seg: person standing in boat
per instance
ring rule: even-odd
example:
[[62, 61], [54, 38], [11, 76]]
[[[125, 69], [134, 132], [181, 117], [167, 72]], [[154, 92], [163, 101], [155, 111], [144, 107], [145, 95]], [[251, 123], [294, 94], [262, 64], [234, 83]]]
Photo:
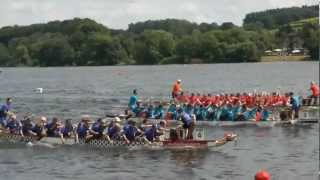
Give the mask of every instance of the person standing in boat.
[[136, 110], [138, 106], [138, 98], [137, 96], [138, 94], [136, 89], [133, 90], [133, 95], [131, 96], [129, 100], [128, 107], [131, 112], [136, 112]]
[[319, 96], [319, 87], [313, 80], [310, 84], [310, 88], [311, 94], [308, 98], [309, 98], [308, 101], [308, 105], [311, 105], [312, 99], [314, 100], [313, 104], [316, 105], [317, 105], [317, 103]]
[[181, 80], [179, 79], [173, 84], [172, 91], [172, 98], [175, 99], [182, 93], [181, 82]]
[[300, 98], [299, 96], [295, 96], [293, 92], [290, 92], [289, 95], [290, 96], [289, 103], [291, 106], [291, 118], [292, 120], [295, 119], [299, 118], [300, 102]]
[[[195, 126], [195, 116], [193, 115], [191, 115], [183, 111], [182, 108], [179, 108], [178, 111], [178, 115], [177, 119], [183, 122], [182, 127], [185, 131], [186, 137], [186, 139], [193, 139], [193, 133]], [[180, 132], [179, 134], [180, 128], [178, 128], [178, 136], [180, 136], [179, 138], [181, 138]]]
[[6, 99], [6, 104], [2, 105], [0, 109], [0, 124], [4, 127], [6, 127], [7, 120], [7, 116], [10, 111], [11, 111], [12, 107], [12, 100], [10, 97]]

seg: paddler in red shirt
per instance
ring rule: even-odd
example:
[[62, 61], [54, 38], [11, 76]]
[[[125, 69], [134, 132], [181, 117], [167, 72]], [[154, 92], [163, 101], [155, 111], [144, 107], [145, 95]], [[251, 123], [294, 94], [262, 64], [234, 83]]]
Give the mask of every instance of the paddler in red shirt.
[[311, 104], [312, 99], [314, 99], [314, 103], [312, 104], [316, 105], [317, 103], [317, 101], [319, 97], [319, 87], [313, 80], [310, 84], [310, 88], [309, 90], [311, 91], [311, 95], [309, 96], [309, 100], [308, 105], [312, 105]]
[[179, 79], [173, 84], [172, 91], [172, 97], [173, 99], [177, 98], [182, 91], [181, 84], [181, 80]]

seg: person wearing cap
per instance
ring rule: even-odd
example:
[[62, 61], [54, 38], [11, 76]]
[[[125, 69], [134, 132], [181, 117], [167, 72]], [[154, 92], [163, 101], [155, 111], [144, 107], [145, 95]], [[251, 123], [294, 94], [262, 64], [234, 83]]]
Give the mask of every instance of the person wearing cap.
[[22, 132], [21, 132], [22, 130], [22, 125], [20, 121], [18, 121], [16, 115], [12, 114], [10, 114], [8, 119], [8, 123], [6, 125], [6, 129], [12, 134], [20, 134], [21, 136]]
[[115, 117], [110, 123], [108, 126], [109, 127], [105, 130], [107, 131], [106, 136], [107, 140], [110, 142], [117, 140], [119, 140], [121, 135], [120, 136], [121, 132], [121, 127], [119, 123], [121, 122], [120, 118], [119, 117]]
[[97, 125], [96, 126], [94, 130], [93, 128], [89, 130], [89, 135], [86, 136], [86, 142], [88, 142], [93, 139], [102, 139], [106, 137], [106, 133], [105, 131], [108, 125], [107, 124], [107, 119], [101, 119], [100, 121], [99, 119], [99, 124]]
[[12, 100], [11, 98], [7, 98], [6, 100], [6, 104], [2, 105], [0, 108], [0, 126], [1, 124], [4, 128], [6, 126], [7, 116], [10, 111], [11, 111], [12, 107]]
[[182, 91], [181, 84], [181, 80], [179, 79], [173, 84], [172, 91], [172, 98], [175, 99], [177, 98]]
[[91, 120], [89, 116], [84, 116], [81, 118], [81, 122], [78, 125], [76, 131], [76, 137], [77, 139], [82, 138], [80, 139], [85, 139], [89, 133], [90, 127], [89, 123]]
[[319, 87], [313, 80], [310, 84], [310, 88], [311, 94], [309, 97], [308, 101], [308, 105], [311, 105], [312, 98], [314, 101], [314, 103], [312, 104], [317, 105], [317, 103], [319, 96]]

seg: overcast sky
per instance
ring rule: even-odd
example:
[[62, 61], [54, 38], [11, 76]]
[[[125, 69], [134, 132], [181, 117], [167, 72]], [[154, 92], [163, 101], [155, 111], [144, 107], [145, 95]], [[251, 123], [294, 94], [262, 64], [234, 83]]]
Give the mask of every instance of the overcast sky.
[[240, 26], [246, 13], [268, 9], [275, 8], [316, 4], [317, 0], [0, 0], [0, 27], [11, 25], [26, 25], [36, 23], [42, 23], [54, 20], [60, 20], [71, 19], [75, 17], [85, 18], [88, 17], [111, 28], [119, 28], [126, 29], [129, 23], [148, 20], [171, 18], [186, 19], [193, 22], [215, 22], [219, 23], [226, 22], [232, 22]]

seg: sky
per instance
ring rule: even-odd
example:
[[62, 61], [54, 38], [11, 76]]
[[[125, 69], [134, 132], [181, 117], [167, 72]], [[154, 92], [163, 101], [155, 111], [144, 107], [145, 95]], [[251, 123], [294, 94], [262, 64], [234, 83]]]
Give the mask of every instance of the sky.
[[71, 19], [76, 17], [83, 18], [89, 18], [105, 25], [110, 28], [117, 29], [126, 29], [128, 24], [141, 21], [171, 18], [184, 19], [198, 23], [205, 22], [209, 23], [216, 22], [220, 24], [223, 22], [233, 22], [234, 24], [241, 25], [246, 13], [276, 8], [317, 4], [319, 0], [0, 0], [0, 27], [16, 25], [27, 25], [37, 23], [45, 23], [49, 21]]

